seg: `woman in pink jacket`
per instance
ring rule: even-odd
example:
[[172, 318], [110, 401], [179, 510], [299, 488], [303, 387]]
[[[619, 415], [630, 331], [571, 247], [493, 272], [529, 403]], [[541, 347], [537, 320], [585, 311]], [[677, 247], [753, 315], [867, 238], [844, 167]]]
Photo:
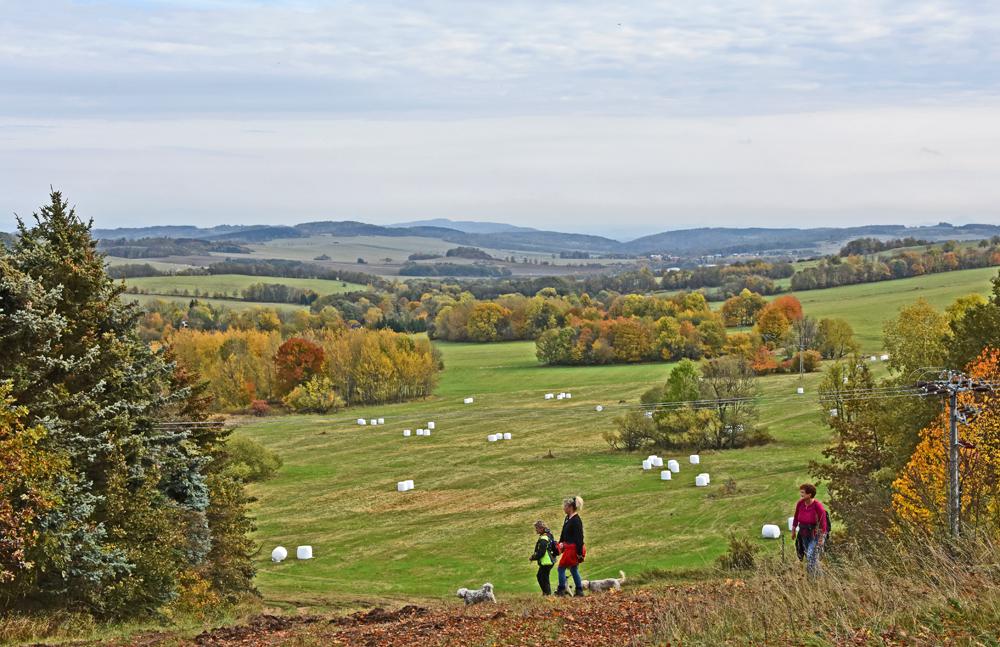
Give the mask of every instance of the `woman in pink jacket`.
[[804, 549], [807, 572], [815, 577], [819, 572], [819, 557], [829, 530], [828, 523], [828, 516], [823, 505], [815, 498], [817, 491], [814, 485], [810, 483], [801, 484], [799, 491], [800, 499], [796, 505], [793, 522], [792, 538], [795, 542], [797, 533]]

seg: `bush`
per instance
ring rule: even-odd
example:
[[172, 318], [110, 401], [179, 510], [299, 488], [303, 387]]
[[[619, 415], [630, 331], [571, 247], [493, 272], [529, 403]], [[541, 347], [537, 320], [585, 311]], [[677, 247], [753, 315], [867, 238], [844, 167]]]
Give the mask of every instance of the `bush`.
[[756, 555], [760, 550], [759, 546], [750, 539], [745, 537], [739, 537], [734, 533], [729, 536], [729, 546], [726, 553], [718, 557], [717, 561], [721, 568], [729, 570], [751, 570], [755, 567]]
[[814, 372], [819, 369], [822, 360], [822, 356], [817, 350], [807, 350], [802, 353], [797, 352], [792, 356], [788, 362], [788, 366], [787, 371], [793, 373], [798, 372], [800, 367], [800, 353], [802, 356], [802, 365], [804, 372]]
[[337, 410], [344, 405], [344, 400], [336, 393], [332, 381], [324, 376], [315, 376], [306, 382], [296, 387], [284, 398], [284, 402], [291, 410], [301, 413], [326, 413]]
[[617, 429], [603, 432], [602, 436], [612, 450], [634, 451], [647, 443], [655, 431], [655, 425], [652, 419], [646, 417], [643, 412], [634, 411], [614, 420]]
[[276, 453], [269, 450], [259, 443], [251, 439], [242, 437], [234, 437], [227, 441], [225, 454], [227, 466], [233, 470], [242, 480], [249, 482], [263, 481], [271, 477], [283, 464], [282, 460]]
[[263, 417], [269, 414], [271, 409], [270, 405], [264, 400], [256, 399], [251, 402], [250, 410], [252, 415], [259, 417]]

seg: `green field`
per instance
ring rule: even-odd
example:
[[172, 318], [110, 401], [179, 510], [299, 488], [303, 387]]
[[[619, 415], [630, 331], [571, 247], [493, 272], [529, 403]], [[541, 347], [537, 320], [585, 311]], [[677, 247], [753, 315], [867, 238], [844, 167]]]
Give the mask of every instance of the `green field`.
[[126, 279], [126, 284], [130, 287], [135, 287], [153, 294], [165, 294], [170, 292], [188, 290], [192, 295], [196, 289], [205, 294], [223, 293], [227, 296], [238, 297], [242, 290], [256, 283], [280, 284], [305, 290], [311, 290], [320, 295], [334, 294], [352, 291], [364, 290], [365, 286], [358, 284], [333, 280], [223, 274], [215, 275], [144, 277]]
[[[447, 367], [436, 397], [424, 402], [362, 409], [334, 417], [284, 417], [249, 424], [237, 432], [254, 438], [280, 453], [286, 464], [275, 479], [254, 487], [262, 552], [257, 583], [268, 601], [292, 605], [333, 605], [367, 601], [446, 597], [459, 587], [490, 581], [503, 593], [530, 593], [534, 590], [533, 567], [526, 561], [533, 543], [531, 523], [540, 517], [559, 529], [561, 497], [577, 493], [584, 497], [588, 552], [585, 576], [606, 577], [622, 569], [633, 576], [658, 568], [699, 568], [710, 564], [723, 550], [729, 530], [758, 537], [761, 523], [783, 523], [794, 503], [797, 484], [808, 477], [807, 465], [827, 440], [813, 395], [796, 396], [797, 376], [772, 377], [762, 381], [767, 402], [762, 420], [777, 440], [764, 447], [703, 455], [698, 469], [679, 454], [663, 457], [681, 459], [681, 472], [671, 482], [660, 481], [658, 470], [643, 473], [639, 464], [645, 455], [610, 452], [601, 438], [626, 399], [632, 404], [651, 383], [665, 379], [671, 367], [665, 364], [554, 369], [538, 367], [530, 341], [496, 345], [440, 344]], [[312, 544], [316, 559], [270, 564], [267, 555], [277, 545]], [[430, 419], [438, 424], [431, 436], [402, 438], [401, 429], [422, 426]], [[353, 418], [385, 417], [385, 427], [358, 427]], [[710, 488], [694, 488], [694, 475], [706, 470], [713, 476]], [[572, 400], [544, 401], [544, 392], [571, 390]], [[511, 431], [513, 440], [488, 444], [487, 433]], [[719, 498], [722, 483], [734, 478], [738, 494]], [[413, 478], [416, 490], [397, 494], [396, 481]], [[819, 376], [806, 376], [807, 393], [812, 393]], [[462, 405], [463, 396], [475, 396], [475, 405]]]
[[[804, 377], [805, 395], [796, 395], [797, 375], [762, 377], [761, 420], [776, 440], [765, 446], [725, 452], [705, 452], [697, 469], [679, 454], [681, 473], [668, 483], [659, 480], [658, 470], [643, 473], [639, 465], [645, 454], [611, 453], [601, 437], [616, 415], [628, 410], [651, 384], [665, 380], [672, 365], [658, 364], [549, 368], [537, 364], [532, 341], [500, 344], [438, 344], [447, 366], [433, 398], [415, 403], [353, 409], [334, 416], [281, 417], [249, 422], [238, 431], [277, 451], [286, 463], [274, 480], [253, 486], [261, 546], [258, 585], [268, 602], [296, 606], [332, 606], [447, 597], [458, 587], [490, 581], [505, 594], [534, 592], [533, 569], [527, 560], [533, 541], [531, 523], [539, 517], [560, 528], [560, 500], [571, 493], [583, 496], [589, 554], [584, 577], [608, 577], [622, 569], [633, 576], [663, 568], [679, 573], [709, 566], [723, 550], [730, 531], [758, 538], [762, 523], [784, 523], [794, 503], [798, 484], [809, 478], [808, 467], [829, 439], [815, 394], [819, 373]], [[963, 294], [987, 291], [994, 268], [800, 293], [806, 312], [816, 317], [843, 316], [854, 325], [866, 351], [878, 349], [881, 322], [920, 296], [941, 308]], [[299, 544], [312, 544], [316, 559], [272, 564], [267, 555], [279, 543], [293, 550]], [[438, 424], [431, 437], [402, 437], [401, 430], [421, 427], [431, 419]], [[709, 488], [694, 488], [694, 475], [705, 470], [713, 477]], [[544, 392], [572, 391], [572, 400], [544, 401]], [[386, 426], [356, 426], [357, 418], [385, 417]], [[514, 439], [488, 444], [487, 434], [510, 431]], [[396, 481], [414, 479], [416, 490], [397, 494]], [[737, 494], [721, 496], [721, 486], [732, 478]], [[765, 551], [779, 552], [781, 543], [758, 540]], [[461, 404], [466, 395], [476, 398], [474, 405]]]
[[991, 289], [991, 281], [998, 273], [998, 268], [981, 268], [928, 275], [897, 280], [791, 293], [801, 301], [805, 313], [818, 319], [826, 317], [842, 317], [850, 322], [863, 351], [873, 353], [881, 349], [881, 336], [882, 322], [896, 316], [900, 308], [922, 298], [941, 310], [959, 297], [973, 293], [988, 295]]
[[234, 310], [245, 310], [257, 308], [268, 308], [287, 311], [296, 310], [308, 310], [308, 306], [284, 303], [262, 302], [252, 302], [237, 300], [187, 296], [151, 295], [124, 293], [121, 298], [128, 301], [136, 301], [142, 305], [155, 300], [164, 301], [171, 301], [186, 305], [193, 299], [197, 298], [198, 302], [210, 304], [214, 306], [228, 308]]

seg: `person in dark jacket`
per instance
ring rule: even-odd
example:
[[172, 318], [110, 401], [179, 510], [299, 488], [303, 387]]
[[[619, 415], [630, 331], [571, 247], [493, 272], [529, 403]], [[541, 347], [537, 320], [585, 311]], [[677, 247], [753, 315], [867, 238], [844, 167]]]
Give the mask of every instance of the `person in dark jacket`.
[[553, 560], [549, 550], [549, 545], [555, 542], [553, 535], [547, 525], [543, 521], [539, 520], [534, 523], [534, 528], [538, 536], [534, 551], [528, 561], [537, 561], [538, 567], [536, 578], [541, 589], [543, 596], [551, 595], [550, 575], [553, 565]]
[[560, 536], [558, 547], [560, 552], [560, 559], [558, 565], [558, 586], [556, 596], [564, 596], [568, 595], [566, 571], [568, 569], [573, 577], [575, 588], [574, 596], [583, 597], [583, 586], [578, 566], [583, 561], [585, 556], [583, 523], [578, 513], [582, 509], [583, 501], [581, 497], [576, 496], [564, 499], [563, 506], [566, 516]]

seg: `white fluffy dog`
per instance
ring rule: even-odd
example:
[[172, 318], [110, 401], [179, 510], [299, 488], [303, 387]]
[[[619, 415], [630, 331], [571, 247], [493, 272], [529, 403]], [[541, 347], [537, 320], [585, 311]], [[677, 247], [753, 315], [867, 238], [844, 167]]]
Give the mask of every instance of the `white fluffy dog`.
[[489, 602], [496, 603], [496, 599], [493, 592], [493, 585], [490, 583], [484, 583], [481, 588], [472, 590], [465, 588], [458, 589], [457, 596], [464, 599], [466, 605], [476, 604], [483, 602]]
[[610, 590], [621, 590], [621, 586], [626, 580], [625, 572], [619, 571], [619, 578], [609, 578], [598, 580], [582, 580], [583, 587], [588, 590], [594, 592], [602, 592]]

